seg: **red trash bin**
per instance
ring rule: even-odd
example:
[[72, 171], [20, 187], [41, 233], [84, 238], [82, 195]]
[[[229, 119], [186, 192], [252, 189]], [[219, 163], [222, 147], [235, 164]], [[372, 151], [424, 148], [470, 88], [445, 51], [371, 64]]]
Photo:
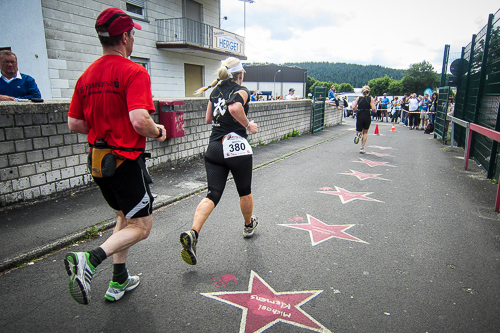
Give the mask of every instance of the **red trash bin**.
[[184, 111], [174, 111], [174, 105], [184, 105], [184, 101], [159, 101], [160, 111], [160, 122], [165, 128], [167, 133], [166, 136], [168, 138], [176, 138], [185, 136], [184, 127]]

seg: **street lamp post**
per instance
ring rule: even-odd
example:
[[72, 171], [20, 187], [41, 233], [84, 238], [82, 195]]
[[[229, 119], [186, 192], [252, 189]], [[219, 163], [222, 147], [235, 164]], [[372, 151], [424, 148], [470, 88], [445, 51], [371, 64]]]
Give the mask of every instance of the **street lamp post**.
[[282, 71], [280, 70], [279, 70], [274, 74], [274, 78], [273, 87], [274, 93], [275, 95], [274, 96], [276, 101], [276, 92], [275, 87], [276, 75], [280, 72]]
[[244, 3], [244, 37], [246, 37], [246, 5], [247, 1], [249, 3], [253, 3], [256, 1], [252, 0], [240, 0], [238, 1], [243, 1]]

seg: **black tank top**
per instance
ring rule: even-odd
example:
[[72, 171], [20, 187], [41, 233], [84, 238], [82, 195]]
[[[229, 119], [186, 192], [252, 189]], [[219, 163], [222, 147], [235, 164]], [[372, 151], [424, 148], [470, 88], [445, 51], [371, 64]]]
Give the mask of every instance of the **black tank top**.
[[371, 97], [369, 96], [360, 96], [358, 102], [358, 112], [366, 112], [371, 110]]
[[[225, 103], [238, 91], [243, 90], [247, 92], [248, 96], [251, 96], [247, 88], [239, 85], [233, 81], [224, 81], [215, 87], [210, 96], [210, 100], [212, 104], [212, 131], [210, 141], [221, 139], [225, 135], [229, 133], [234, 132], [240, 136], [247, 137], [246, 129], [231, 115], [228, 109], [228, 105]], [[245, 114], [248, 114], [250, 97], [243, 106]]]

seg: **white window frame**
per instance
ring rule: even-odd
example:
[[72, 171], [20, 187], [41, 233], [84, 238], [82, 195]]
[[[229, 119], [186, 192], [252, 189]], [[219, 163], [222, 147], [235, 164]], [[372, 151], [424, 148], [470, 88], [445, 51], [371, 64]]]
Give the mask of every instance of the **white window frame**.
[[[125, 10], [130, 17], [146, 21], [147, 20], [146, 7], [146, 0], [126, 0], [125, 3]], [[126, 6], [128, 4], [133, 5], [142, 8], [142, 15], [133, 12], [127, 11]]]

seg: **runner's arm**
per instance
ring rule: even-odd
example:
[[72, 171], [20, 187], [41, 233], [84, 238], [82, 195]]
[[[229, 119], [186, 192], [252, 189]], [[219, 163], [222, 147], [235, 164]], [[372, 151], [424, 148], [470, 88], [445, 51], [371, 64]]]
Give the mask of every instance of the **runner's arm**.
[[[129, 112], [130, 120], [136, 132], [141, 135], [146, 137], [158, 139], [156, 140], [160, 141], [164, 141], [166, 138], [166, 131], [163, 125], [155, 123], [146, 109], [135, 109]], [[160, 127], [162, 136], [158, 137], [160, 133]]]
[[85, 120], [83, 119], [79, 119], [71, 117], [68, 117], [68, 126], [70, 130], [81, 134], [88, 134], [89, 132], [89, 128]]
[[[233, 118], [237, 120], [241, 125], [249, 130], [253, 134], [257, 133], [257, 124], [249, 121], [249, 120], [245, 114], [243, 106], [241, 102], [234, 102], [228, 106], [228, 109]], [[247, 92], [243, 90], [238, 90], [240, 91], [235, 92], [240, 95], [244, 101], [248, 100], [248, 96]]]
[[211, 124], [213, 120], [213, 108], [212, 103], [213, 102], [209, 101], [207, 106], [206, 117], [206, 122], [207, 124]]
[[359, 97], [358, 96], [352, 104], [352, 109], [353, 111], [357, 111], [357, 106]]

